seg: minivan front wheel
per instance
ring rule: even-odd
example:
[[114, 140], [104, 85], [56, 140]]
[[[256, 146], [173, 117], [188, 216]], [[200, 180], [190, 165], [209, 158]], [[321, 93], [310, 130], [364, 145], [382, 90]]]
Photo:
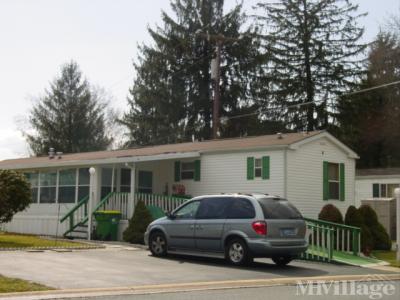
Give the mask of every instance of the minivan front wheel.
[[284, 266], [288, 264], [292, 261], [293, 258], [289, 256], [274, 256], [276, 257], [272, 257], [273, 262], [277, 265], [280, 266]]
[[232, 240], [228, 242], [225, 255], [227, 259], [231, 264], [236, 265], [245, 265], [251, 262], [252, 260], [250, 253], [246, 244], [242, 239], [232, 239]]
[[166, 256], [167, 254], [167, 242], [164, 234], [160, 232], [156, 232], [152, 234], [151, 233], [149, 240], [149, 247], [151, 252], [153, 256], [159, 257]]

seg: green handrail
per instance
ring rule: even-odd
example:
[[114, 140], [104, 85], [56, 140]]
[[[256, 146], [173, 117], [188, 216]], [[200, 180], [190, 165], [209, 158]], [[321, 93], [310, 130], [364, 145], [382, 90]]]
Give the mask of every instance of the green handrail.
[[107, 194], [95, 207], [93, 211], [93, 213], [99, 210], [99, 208], [105, 204], [106, 204], [106, 203], [112, 195], [117, 194], [116, 192], [111, 192]]
[[357, 230], [362, 230], [358, 227], [348, 225], [331, 222], [317, 219], [312, 219], [304, 217], [304, 220], [307, 221], [322, 225], [329, 226], [339, 227], [344, 229]]
[[361, 232], [361, 228], [358, 227], [341, 224], [336, 223], [322, 220], [311, 219], [306, 217], [303, 219], [307, 222], [312, 223], [316, 225], [322, 226], [334, 229], [336, 233], [338, 229], [339, 230], [347, 230], [351, 231], [351, 246], [353, 255], [358, 256], [360, 251], [359, 239], [360, 239]]
[[78, 209], [83, 205], [87, 203], [89, 199], [89, 195], [87, 195], [76, 204], [64, 217], [60, 219], [60, 223], [63, 223], [69, 217]]

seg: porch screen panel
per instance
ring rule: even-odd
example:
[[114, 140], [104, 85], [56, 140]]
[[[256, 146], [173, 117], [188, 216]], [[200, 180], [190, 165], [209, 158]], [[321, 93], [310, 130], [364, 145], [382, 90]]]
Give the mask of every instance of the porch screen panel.
[[49, 172], [41, 172], [40, 175], [40, 203], [55, 203], [56, 201], [56, 192], [57, 178], [57, 174], [54, 170]]
[[33, 203], [37, 203], [38, 201], [38, 191], [39, 177], [39, 173], [37, 172], [33, 172], [31, 173], [25, 173], [25, 175], [30, 184], [31, 188], [31, 202]]
[[78, 202], [84, 198], [89, 195], [89, 189], [90, 181], [89, 168], [80, 168], [78, 172], [78, 198], [77, 200]]
[[120, 184], [120, 192], [126, 193], [130, 193], [131, 191], [130, 184], [131, 186], [131, 170], [126, 168], [122, 168], [124, 169], [121, 169]]
[[101, 199], [102, 199], [114, 190], [115, 191], [116, 186], [115, 182], [116, 180], [116, 176], [114, 176], [114, 184], [112, 183], [113, 177], [113, 169], [111, 168], [104, 168], [102, 169], [101, 182]]
[[59, 181], [58, 202], [61, 203], [75, 203], [76, 191], [76, 169], [67, 169], [65, 170], [60, 170], [59, 173]]

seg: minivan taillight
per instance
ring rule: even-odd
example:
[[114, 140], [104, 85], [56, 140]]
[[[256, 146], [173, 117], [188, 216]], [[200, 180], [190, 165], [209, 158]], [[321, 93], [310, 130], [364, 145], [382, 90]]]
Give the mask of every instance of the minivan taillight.
[[267, 233], [267, 225], [265, 221], [256, 221], [252, 223], [252, 227], [257, 234], [262, 235], [266, 235]]

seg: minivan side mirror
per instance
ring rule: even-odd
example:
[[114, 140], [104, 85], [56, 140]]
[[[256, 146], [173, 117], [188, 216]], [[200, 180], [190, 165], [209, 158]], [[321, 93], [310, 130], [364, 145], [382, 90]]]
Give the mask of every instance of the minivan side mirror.
[[176, 218], [176, 217], [173, 213], [169, 212], [166, 212], [166, 216], [168, 219], [172, 219], [172, 220]]

